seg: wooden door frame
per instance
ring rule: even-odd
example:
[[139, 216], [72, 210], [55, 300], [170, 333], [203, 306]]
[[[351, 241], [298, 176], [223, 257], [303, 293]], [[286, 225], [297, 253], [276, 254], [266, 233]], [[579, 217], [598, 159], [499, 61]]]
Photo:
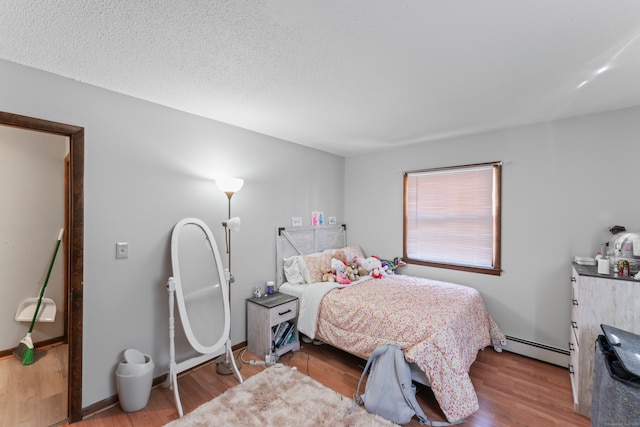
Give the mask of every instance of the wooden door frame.
[[83, 336], [83, 271], [84, 235], [84, 128], [76, 126], [23, 116], [0, 111], [0, 124], [20, 128], [65, 136], [69, 137], [69, 158], [70, 170], [68, 186], [70, 193], [70, 198], [68, 207], [70, 227], [65, 234], [67, 238], [69, 255], [66, 267], [69, 272], [69, 278], [67, 300], [67, 308], [69, 312], [68, 324], [69, 330], [64, 332], [68, 337], [69, 348], [68, 361], [68, 420], [72, 423], [82, 420], [82, 358]]

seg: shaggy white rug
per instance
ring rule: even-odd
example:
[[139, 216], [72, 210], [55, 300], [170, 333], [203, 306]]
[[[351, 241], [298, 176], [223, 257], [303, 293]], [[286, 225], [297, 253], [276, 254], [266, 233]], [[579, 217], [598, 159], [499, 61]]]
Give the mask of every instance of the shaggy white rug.
[[396, 425], [378, 416], [370, 414], [357, 405], [345, 417], [345, 413], [352, 405], [352, 400], [324, 386], [315, 380], [295, 370], [285, 366], [272, 366], [246, 380], [241, 384], [232, 388], [180, 418], [166, 425], [172, 427], [215, 426], [271, 426], [275, 427], [300, 426], [394, 426]]

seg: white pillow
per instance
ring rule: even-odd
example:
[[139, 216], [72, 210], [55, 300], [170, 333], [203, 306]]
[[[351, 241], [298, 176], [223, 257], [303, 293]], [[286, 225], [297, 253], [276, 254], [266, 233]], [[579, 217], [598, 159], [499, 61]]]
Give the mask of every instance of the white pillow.
[[304, 262], [300, 258], [300, 256], [293, 256], [284, 259], [284, 271], [285, 277], [287, 282], [294, 285], [300, 285], [306, 283], [305, 277], [304, 266]]
[[322, 279], [321, 267], [324, 265], [330, 265], [332, 254], [336, 249], [330, 249], [322, 252], [318, 252], [305, 255], [292, 256], [288, 258], [283, 259], [283, 267], [286, 280], [289, 284], [299, 285], [320, 282]]

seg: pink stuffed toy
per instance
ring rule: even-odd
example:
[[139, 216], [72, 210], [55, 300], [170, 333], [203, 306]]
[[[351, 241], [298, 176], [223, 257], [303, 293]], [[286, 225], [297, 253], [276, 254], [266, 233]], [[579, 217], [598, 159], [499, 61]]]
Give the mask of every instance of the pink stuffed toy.
[[336, 276], [336, 281], [341, 284], [350, 284], [351, 282], [347, 276], [343, 273], [337, 273]]

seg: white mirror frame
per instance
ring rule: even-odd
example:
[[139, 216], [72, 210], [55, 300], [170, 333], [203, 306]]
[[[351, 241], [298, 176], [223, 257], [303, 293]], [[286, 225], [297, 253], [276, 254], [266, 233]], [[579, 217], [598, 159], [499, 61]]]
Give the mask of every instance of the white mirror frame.
[[[174, 276], [168, 279], [167, 286], [169, 301], [169, 372], [163, 386], [172, 388], [179, 417], [183, 417], [183, 410], [179, 394], [177, 377], [178, 373], [185, 371], [208, 361], [222, 354], [226, 354], [226, 359], [230, 361], [234, 372], [240, 383], [244, 382], [233, 355], [230, 337], [230, 309], [228, 283], [226, 279], [217, 245], [210, 230], [206, 224], [197, 218], [185, 218], [177, 223], [174, 227], [171, 239], [171, 247], [172, 267]], [[218, 273], [222, 293], [224, 316], [224, 327], [221, 335], [216, 343], [210, 346], [202, 345], [194, 335], [186, 309], [179, 269], [179, 243], [180, 231], [187, 225], [193, 224], [201, 228], [209, 243]], [[190, 344], [200, 355], [177, 363], [175, 356], [175, 329], [174, 300], [178, 301], [179, 310], [183, 328]]]
[[[183, 328], [189, 342], [194, 349], [202, 354], [210, 354], [215, 352], [222, 348], [229, 338], [230, 332], [230, 310], [228, 288], [228, 284], [224, 276], [224, 272], [219, 251], [217, 245], [209, 227], [202, 221], [196, 218], [185, 218], [177, 223], [173, 230], [171, 240], [171, 252], [173, 277], [175, 281], [176, 298]], [[206, 237], [212, 252], [218, 273], [218, 277], [222, 292], [224, 316], [224, 327], [221, 335], [213, 345], [209, 346], [203, 345], [195, 336], [192, 329], [189, 314], [186, 308], [181, 278], [179, 263], [179, 245], [180, 233], [183, 228], [189, 225], [194, 225], [199, 227], [203, 232]]]

